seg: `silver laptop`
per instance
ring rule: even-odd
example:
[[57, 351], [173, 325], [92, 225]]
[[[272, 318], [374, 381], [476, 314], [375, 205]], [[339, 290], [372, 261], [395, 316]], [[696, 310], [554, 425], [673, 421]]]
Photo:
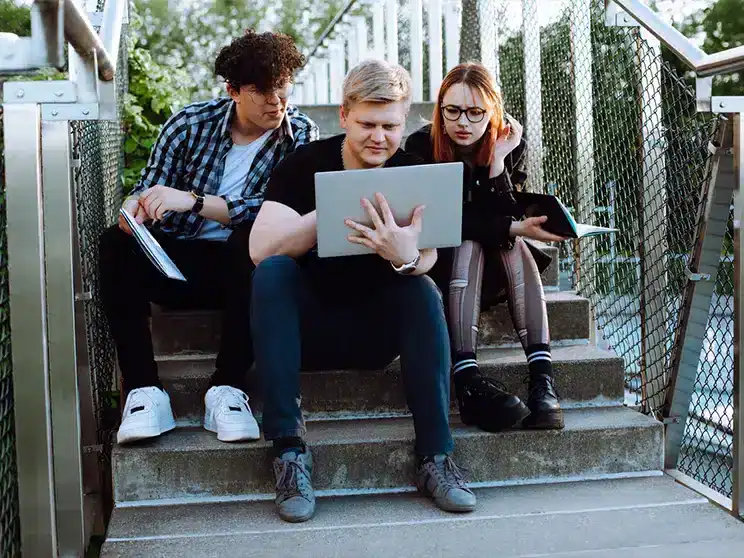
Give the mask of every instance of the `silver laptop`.
[[319, 257], [330, 257], [369, 254], [371, 250], [363, 246], [349, 242], [346, 236], [356, 233], [344, 224], [346, 218], [371, 226], [371, 222], [360, 202], [364, 196], [377, 206], [374, 196], [379, 191], [386, 197], [397, 223], [401, 226], [409, 224], [413, 209], [419, 205], [425, 205], [422, 230], [419, 239], [419, 247], [423, 249], [459, 246], [461, 242], [462, 196], [463, 170], [462, 162], [453, 163], [316, 173], [315, 184]]

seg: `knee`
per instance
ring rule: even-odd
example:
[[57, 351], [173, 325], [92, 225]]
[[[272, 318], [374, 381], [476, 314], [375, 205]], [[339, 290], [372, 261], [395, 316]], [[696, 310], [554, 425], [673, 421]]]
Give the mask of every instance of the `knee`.
[[266, 297], [283, 291], [295, 281], [301, 270], [296, 260], [288, 256], [279, 255], [267, 258], [260, 263], [253, 272], [253, 291], [254, 297]]
[[401, 277], [398, 282], [398, 289], [401, 296], [401, 302], [403, 306], [413, 306], [443, 309], [443, 298], [442, 293], [434, 281], [426, 275], [411, 277]]

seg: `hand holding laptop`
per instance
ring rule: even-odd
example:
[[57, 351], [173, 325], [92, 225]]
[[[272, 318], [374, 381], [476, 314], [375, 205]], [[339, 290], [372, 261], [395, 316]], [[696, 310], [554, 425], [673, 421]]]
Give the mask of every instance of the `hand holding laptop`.
[[[128, 198], [123, 204], [121, 209], [134, 219], [136, 223], [142, 225], [149, 217], [137, 198]], [[133, 232], [123, 214], [118, 215], [118, 225], [121, 230], [132, 236]]]
[[350, 234], [348, 238], [349, 242], [362, 245], [374, 251], [384, 259], [398, 266], [414, 260], [419, 253], [418, 244], [418, 238], [422, 229], [422, 222], [424, 206], [418, 205], [412, 213], [409, 226], [400, 226], [397, 222], [384, 195], [378, 192], [375, 196], [375, 200], [380, 208], [379, 212], [369, 199], [363, 197], [361, 204], [371, 221], [372, 228], [350, 219], [345, 220], [346, 226], [360, 234]]

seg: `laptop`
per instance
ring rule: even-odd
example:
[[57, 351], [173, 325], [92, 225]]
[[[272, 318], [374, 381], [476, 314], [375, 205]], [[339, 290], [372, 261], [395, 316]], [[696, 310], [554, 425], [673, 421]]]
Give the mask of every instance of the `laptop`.
[[425, 205], [422, 229], [419, 239], [419, 249], [460, 246], [461, 242], [463, 163], [451, 163], [359, 170], [324, 172], [315, 174], [315, 191], [317, 216], [318, 254], [320, 258], [369, 254], [374, 252], [367, 247], [349, 242], [348, 235], [357, 233], [343, 223], [348, 218], [371, 227], [371, 221], [360, 203], [363, 196], [377, 206], [374, 196], [378, 191], [385, 196], [399, 226], [409, 225], [413, 209], [419, 205]]

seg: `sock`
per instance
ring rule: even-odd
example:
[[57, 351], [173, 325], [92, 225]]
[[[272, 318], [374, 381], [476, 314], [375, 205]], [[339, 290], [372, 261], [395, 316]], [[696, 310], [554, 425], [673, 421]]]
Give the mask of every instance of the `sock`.
[[275, 456], [279, 457], [288, 451], [294, 451], [299, 454], [305, 452], [306, 446], [301, 437], [284, 437], [273, 440], [273, 448]]
[[525, 351], [527, 358], [529, 372], [531, 377], [544, 374], [553, 377], [553, 371], [550, 347], [548, 344], [532, 344]]
[[480, 373], [474, 352], [464, 352], [458, 351], [453, 358], [453, 375], [456, 392], [460, 393], [463, 388], [464, 384]]

